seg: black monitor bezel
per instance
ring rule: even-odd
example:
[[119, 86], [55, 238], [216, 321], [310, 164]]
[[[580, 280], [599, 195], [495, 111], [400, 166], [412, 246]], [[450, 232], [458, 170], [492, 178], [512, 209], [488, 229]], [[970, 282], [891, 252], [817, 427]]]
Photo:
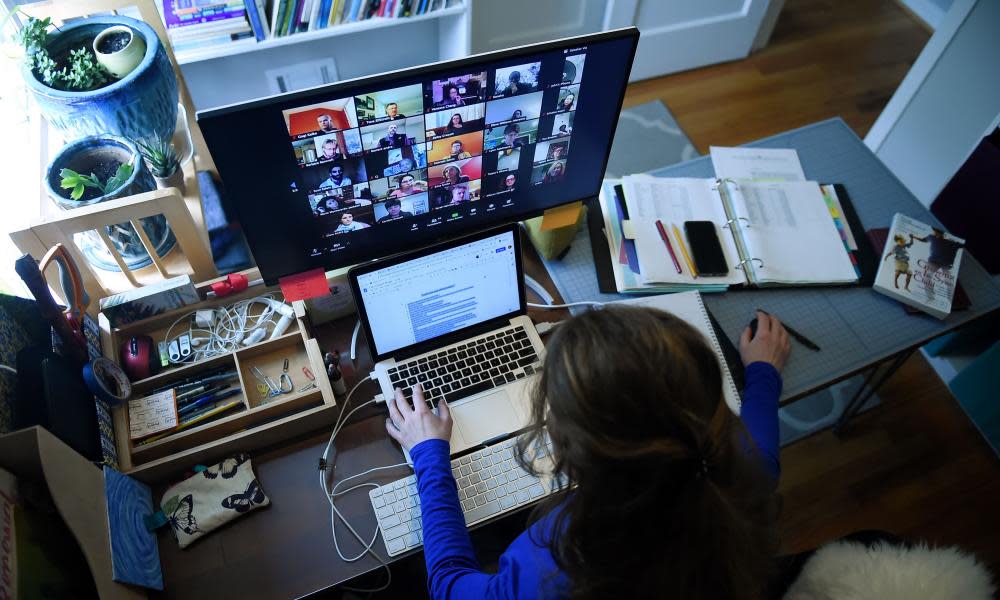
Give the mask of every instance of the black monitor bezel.
[[[617, 113], [621, 112], [627, 87], [639, 40], [639, 30], [633, 26], [594, 34], [590, 34], [472, 55], [465, 58], [425, 64], [368, 76], [345, 80], [305, 89], [199, 111], [196, 112], [196, 120], [200, 125], [203, 120], [229, 115], [235, 112], [265, 108], [271, 105], [309, 98], [316, 95], [334, 96], [345, 90], [361, 86], [376, 87], [397, 78], [417, 75], [420, 71], [450, 69], [459, 70], [466, 66], [486, 62], [511, 59], [545, 52], [564, 47], [583, 46], [599, 42], [632, 38], [632, 46], [619, 94]], [[541, 209], [531, 209], [512, 215], [505, 215], [501, 220], [485, 225], [490, 228], [508, 222], [519, 221], [543, 215], [546, 210], [576, 202], [587, 203], [598, 196], [600, 189], [599, 185], [592, 195], [573, 199]], [[602, 178], [606, 168], [618, 122], [616, 119], [611, 127], [607, 149], [601, 165]], [[420, 245], [431, 245], [451, 238], [455, 232], [441, 234], [421, 240]], [[277, 285], [279, 276], [260, 272], [267, 286]], [[252, 232], [243, 229], [250, 251], [253, 256], [254, 245]], [[327, 264], [322, 267], [326, 272], [353, 266], [341, 263], [333, 266]], [[355, 264], [360, 264], [380, 257], [374, 256]], [[289, 276], [294, 273], [287, 273], [279, 277]]]
[[[428, 245], [417, 250], [405, 252], [373, 260], [351, 267], [347, 275], [351, 291], [373, 363], [377, 363], [387, 358], [405, 359], [470, 337], [477, 332], [483, 332], [498, 328], [508, 323], [511, 318], [527, 313], [526, 295], [523, 280], [524, 276], [520, 225], [514, 223], [507, 223], [500, 226], [484, 229], [456, 238]], [[386, 352], [379, 352], [371, 330], [369, 317], [364, 305], [358, 283], [359, 276], [479, 240], [506, 233], [513, 233], [515, 258], [518, 281], [519, 307], [516, 311], [503, 314], [481, 323], [467, 326], [442, 336]]]

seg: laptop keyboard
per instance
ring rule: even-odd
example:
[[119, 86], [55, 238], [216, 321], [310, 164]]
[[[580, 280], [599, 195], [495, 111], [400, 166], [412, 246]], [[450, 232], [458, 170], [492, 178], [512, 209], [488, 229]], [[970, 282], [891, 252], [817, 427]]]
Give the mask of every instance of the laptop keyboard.
[[[559, 489], [559, 480], [550, 476], [540, 478], [525, 471], [515, 457], [517, 438], [511, 438], [451, 461], [451, 468], [467, 527], [517, 509], [544, 497]], [[394, 556], [421, 546], [423, 541], [422, 518], [416, 476], [411, 475], [372, 489], [369, 494], [389, 556]], [[532, 462], [543, 473], [551, 471], [551, 442], [546, 435], [545, 442], [529, 450]]]
[[400, 387], [405, 397], [412, 402], [412, 386], [419, 383], [424, 391], [425, 399], [432, 408], [443, 398], [450, 404], [463, 398], [524, 378], [537, 372], [541, 366], [527, 333], [521, 325], [505, 329], [438, 352], [399, 364], [388, 371], [392, 388]]

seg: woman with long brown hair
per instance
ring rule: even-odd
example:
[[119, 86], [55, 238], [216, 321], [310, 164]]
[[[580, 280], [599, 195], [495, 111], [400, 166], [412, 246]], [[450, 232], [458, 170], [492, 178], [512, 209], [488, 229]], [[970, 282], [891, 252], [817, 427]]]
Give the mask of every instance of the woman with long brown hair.
[[586, 598], [758, 598], [768, 589], [776, 550], [774, 489], [779, 475], [777, 405], [781, 387], [780, 370], [789, 353], [788, 335], [777, 319], [759, 312], [756, 336], [747, 327], [740, 339], [740, 355], [746, 367], [746, 384], [739, 418], [724, 403], [719, 359], [695, 329], [665, 311], [613, 306], [574, 317], [559, 328], [547, 346], [544, 368], [533, 398], [532, 426], [519, 444], [522, 454], [547, 431], [553, 444], [554, 472], [567, 484], [538, 507], [529, 528], [502, 555], [496, 575], [479, 571], [450, 469], [448, 443], [452, 425], [447, 406], [442, 402], [436, 415], [428, 409], [418, 389], [411, 408], [398, 389], [386, 426], [391, 436], [410, 450], [418, 480], [429, 587], [434, 598], [555, 597]]

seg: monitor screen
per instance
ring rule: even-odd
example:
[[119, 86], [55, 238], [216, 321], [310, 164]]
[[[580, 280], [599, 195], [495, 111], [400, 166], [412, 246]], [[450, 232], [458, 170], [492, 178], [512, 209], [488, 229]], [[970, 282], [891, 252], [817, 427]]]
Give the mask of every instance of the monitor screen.
[[497, 224], [532, 217], [554, 206], [595, 197], [599, 192], [639, 33], [632, 28], [502, 51], [326, 86], [198, 113], [198, 119], [232, 204], [235, 208], [262, 276], [270, 284], [283, 276], [320, 267], [329, 270], [421, 246]]
[[503, 316], [517, 313], [521, 307], [521, 279], [515, 254], [514, 231], [509, 230], [491, 234], [459, 245], [359, 274], [356, 285], [374, 348], [372, 354], [378, 356], [453, 333]]

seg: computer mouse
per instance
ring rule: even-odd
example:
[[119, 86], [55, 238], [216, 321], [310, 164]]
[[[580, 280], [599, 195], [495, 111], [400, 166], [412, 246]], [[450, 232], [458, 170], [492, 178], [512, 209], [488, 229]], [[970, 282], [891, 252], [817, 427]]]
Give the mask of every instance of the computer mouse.
[[156, 374], [159, 370], [159, 358], [153, 340], [148, 336], [139, 335], [130, 337], [123, 342], [120, 348], [120, 365], [132, 381], [144, 379]]

